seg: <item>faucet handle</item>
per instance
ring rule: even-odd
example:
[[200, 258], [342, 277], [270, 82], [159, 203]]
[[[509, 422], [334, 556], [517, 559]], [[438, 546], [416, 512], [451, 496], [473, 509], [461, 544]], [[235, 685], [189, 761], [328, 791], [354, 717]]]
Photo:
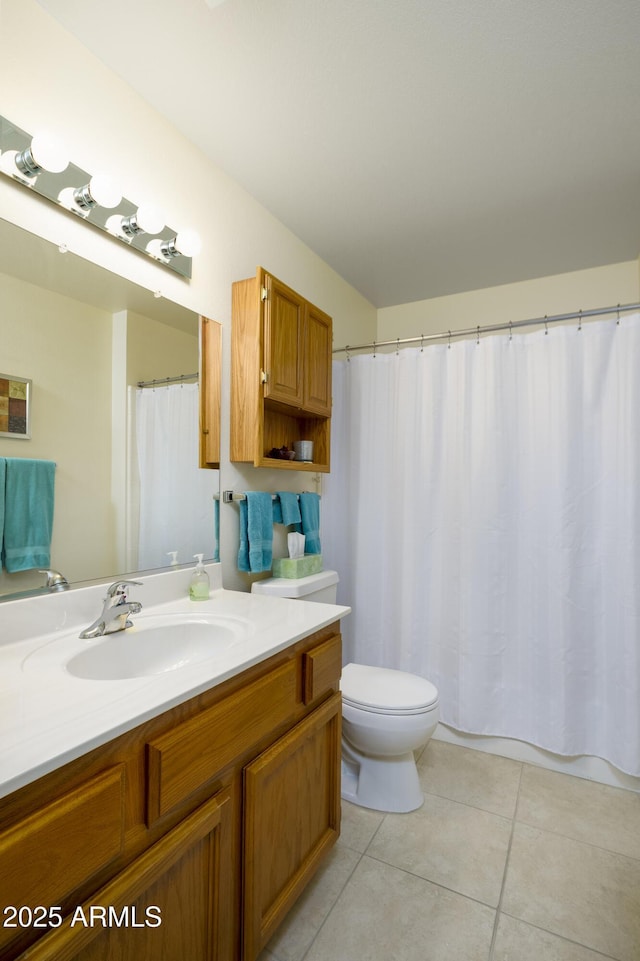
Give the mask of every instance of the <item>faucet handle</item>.
[[110, 598], [121, 596], [125, 601], [127, 596], [127, 586], [143, 586], [142, 582], [131, 580], [120, 580], [111, 584], [107, 590], [107, 597]]
[[39, 573], [46, 575], [45, 587], [54, 590], [66, 590], [69, 586], [67, 579], [58, 571], [51, 569], [38, 569]]

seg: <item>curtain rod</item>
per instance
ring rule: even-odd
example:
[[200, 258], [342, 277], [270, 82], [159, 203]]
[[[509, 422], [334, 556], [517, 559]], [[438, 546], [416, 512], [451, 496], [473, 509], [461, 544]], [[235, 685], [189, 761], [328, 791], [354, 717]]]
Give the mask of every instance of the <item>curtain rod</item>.
[[466, 329], [450, 330], [441, 333], [424, 335], [356, 345], [348, 345], [344, 347], [334, 349], [332, 353], [348, 352], [359, 350], [375, 350], [380, 347], [397, 346], [415, 343], [422, 344], [429, 341], [448, 339], [452, 337], [476, 336], [488, 332], [494, 332], [536, 325], [543, 325], [576, 319], [580, 319], [635, 310], [640, 310], [640, 303], [617, 305], [613, 307], [584, 310], [563, 314], [548, 316], [492, 325], [484, 325]]
[[137, 387], [142, 388], [163, 386], [171, 383], [182, 382], [189, 380], [199, 380], [199, 375], [197, 372], [192, 374], [183, 374], [172, 377], [137, 382]]

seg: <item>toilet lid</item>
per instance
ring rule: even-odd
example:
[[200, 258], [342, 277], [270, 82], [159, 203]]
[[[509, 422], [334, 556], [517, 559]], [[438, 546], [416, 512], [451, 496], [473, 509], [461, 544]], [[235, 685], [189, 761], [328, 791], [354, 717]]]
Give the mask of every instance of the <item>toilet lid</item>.
[[351, 663], [345, 666], [342, 673], [341, 686], [343, 700], [357, 708], [375, 713], [401, 714], [422, 712], [434, 706], [438, 700], [438, 692], [436, 687], [426, 679], [410, 673], [396, 670]]

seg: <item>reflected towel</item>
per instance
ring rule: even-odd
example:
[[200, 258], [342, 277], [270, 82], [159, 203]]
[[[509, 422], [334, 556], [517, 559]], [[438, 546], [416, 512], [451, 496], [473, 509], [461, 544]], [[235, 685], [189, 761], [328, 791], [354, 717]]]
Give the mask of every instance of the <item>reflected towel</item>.
[[321, 547], [319, 534], [320, 520], [320, 498], [318, 494], [307, 492], [299, 494], [299, 499], [302, 522], [302, 531], [305, 535], [305, 553], [312, 554], [321, 554]]
[[53, 523], [55, 470], [55, 462], [23, 458], [6, 458], [4, 535], [2, 557], [7, 571], [11, 573], [36, 568], [50, 568], [50, 549]]
[[6, 467], [6, 458], [0, 458], [0, 555], [2, 549], [4, 529], [5, 501], [5, 489]]
[[214, 508], [214, 543], [215, 545], [213, 559], [216, 563], [220, 561], [219, 543], [220, 537], [219, 503], [219, 498], [215, 496], [213, 500]]
[[290, 492], [278, 492], [276, 498], [273, 503], [273, 518], [275, 523], [281, 523], [288, 526], [295, 525], [294, 532], [301, 532], [301, 516], [298, 498], [298, 494]]
[[246, 492], [245, 500], [239, 501], [240, 521], [240, 546], [238, 556], [238, 570], [254, 573], [270, 570], [272, 565], [273, 541], [273, 511], [271, 494], [263, 492]]

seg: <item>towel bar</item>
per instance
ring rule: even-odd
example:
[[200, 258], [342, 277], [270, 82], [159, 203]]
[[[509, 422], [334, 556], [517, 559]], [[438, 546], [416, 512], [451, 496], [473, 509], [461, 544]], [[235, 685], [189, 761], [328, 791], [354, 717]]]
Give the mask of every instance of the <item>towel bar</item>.
[[[241, 492], [235, 492], [232, 490], [225, 490], [223, 493], [223, 503], [231, 503], [235, 501], [242, 501], [246, 499], [246, 494]], [[274, 493], [271, 496], [273, 500], [277, 500], [278, 495]], [[296, 494], [296, 496], [300, 496], [298, 492], [291, 492]]]

